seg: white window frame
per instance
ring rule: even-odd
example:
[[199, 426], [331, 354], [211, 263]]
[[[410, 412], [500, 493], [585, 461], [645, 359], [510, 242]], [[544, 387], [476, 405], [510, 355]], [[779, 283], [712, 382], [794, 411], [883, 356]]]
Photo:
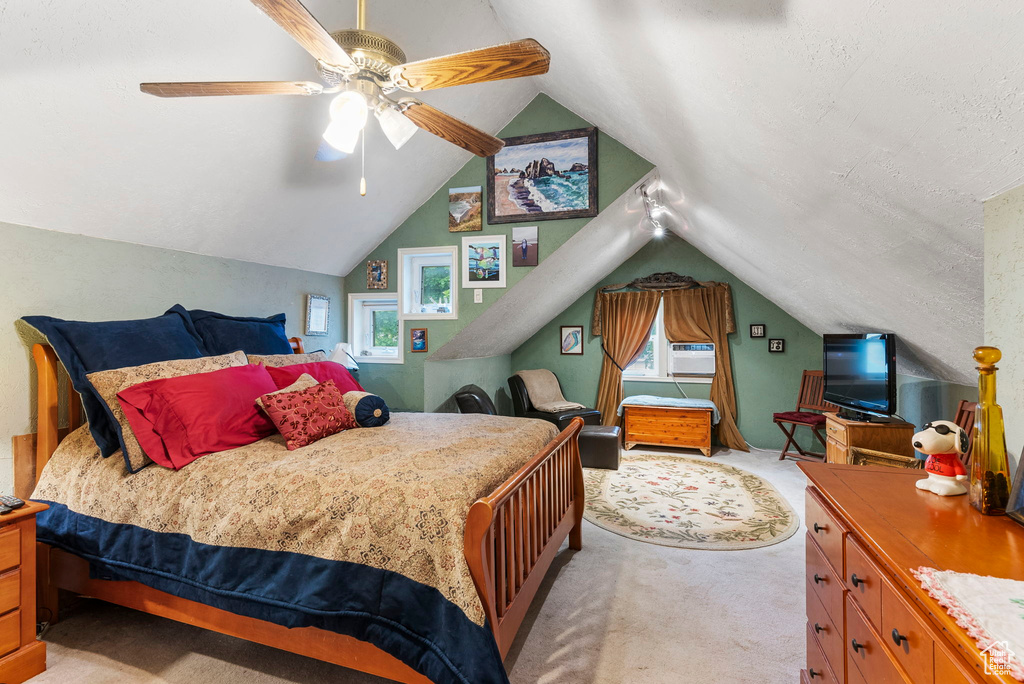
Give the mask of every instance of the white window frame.
[[404, 329], [402, 316], [398, 315], [398, 337], [396, 354], [377, 354], [363, 355], [366, 330], [369, 325], [369, 318], [373, 312], [385, 309], [385, 305], [375, 306], [366, 306], [366, 302], [378, 301], [383, 302], [394, 302], [395, 310], [400, 313], [400, 305], [398, 293], [392, 292], [374, 292], [370, 293], [348, 293], [348, 330], [349, 338], [352, 348], [352, 355], [357, 363], [404, 364]]
[[[399, 307], [398, 311], [400, 320], [449, 320], [458, 318], [458, 293], [459, 289], [458, 272], [458, 246], [446, 246], [415, 248], [403, 248], [397, 250], [397, 287], [399, 299]], [[425, 266], [446, 265], [450, 257], [451, 289], [451, 312], [441, 313], [411, 312], [412, 307], [418, 305], [415, 299], [419, 290], [420, 268]]]
[[714, 377], [700, 376], [674, 376], [668, 373], [669, 344], [665, 336], [664, 319], [664, 306], [663, 301], [659, 305], [655, 326], [659, 333], [655, 341], [654, 352], [655, 368], [653, 372], [641, 371], [631, 371], [628, 366], [623, 372], [622, 378], [624, 382], [667, 382], [685, 384], [711, 384]]

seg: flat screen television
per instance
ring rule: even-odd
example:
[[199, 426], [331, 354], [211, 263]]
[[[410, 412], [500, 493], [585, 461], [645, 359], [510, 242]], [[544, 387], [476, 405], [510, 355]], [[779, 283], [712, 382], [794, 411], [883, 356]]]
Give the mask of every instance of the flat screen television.
[[891, 333], [863, 334], [827, 334], [823, 336], [824, 358], [824, 400], [846, 409], [855, 416], [862, 414], [881, 416], [892, 416], [896, 411], [895, 335]]

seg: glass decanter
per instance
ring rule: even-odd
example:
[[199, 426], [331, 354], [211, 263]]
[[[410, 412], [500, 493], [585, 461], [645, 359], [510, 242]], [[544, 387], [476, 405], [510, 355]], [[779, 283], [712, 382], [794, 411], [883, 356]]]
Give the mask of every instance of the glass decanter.
[[971, 483], [969, 496], [971, 505], [985, 515], [1004, 515], [1008, 503], [1010, 482], [1002, 408], [996, 403], [996, 364], [1001, 358], [1001, 351], [995, 347], [981, 346], [974, 350], [974, 359], [978, 362], [979, 380], [979, 403], [976, 411], [970, 479]]

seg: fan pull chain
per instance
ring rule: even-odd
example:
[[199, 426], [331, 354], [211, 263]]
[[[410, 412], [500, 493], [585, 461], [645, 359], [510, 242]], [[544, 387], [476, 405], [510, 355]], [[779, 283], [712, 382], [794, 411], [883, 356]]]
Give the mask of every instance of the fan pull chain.
[[366, 193], [365, 166], [365, 129], [361, 136], [361, 146], [362, 160], [360, 186], [360, 195], [365, 197]]

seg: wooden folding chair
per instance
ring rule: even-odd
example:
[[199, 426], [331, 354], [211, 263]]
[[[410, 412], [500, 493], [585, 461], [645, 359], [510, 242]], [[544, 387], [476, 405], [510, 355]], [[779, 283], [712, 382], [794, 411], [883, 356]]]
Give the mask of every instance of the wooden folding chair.
[[[796, 410], [773, 414], [773, 422], [778, 425], [786, 436], [786, 442], [780, 456], [780, 460], [790, 457], [796, 460], [823, 460], [826, 454], [804, 450], [795, 439], [795, 432], [798, 426], [809, 427], [824, 449], [826, 442], [821, 430], [827, 422], [823, 412], [836, 410], [835, 406], [823, 401], [824, 380], [822, 371], [804, 370]], [[789, 451], [791, 446], [797, 449], [795, 453]]]
[[978, 403], [965, 400], [961, 400], [958, 406], [954, 422], [966, 432], [968, 439], [968, 446], [967, 451], [959, 456], [962, 463], [970, 473], [970, 465], [973, 448], [973, 432], [975, 424], [975, 416]]

